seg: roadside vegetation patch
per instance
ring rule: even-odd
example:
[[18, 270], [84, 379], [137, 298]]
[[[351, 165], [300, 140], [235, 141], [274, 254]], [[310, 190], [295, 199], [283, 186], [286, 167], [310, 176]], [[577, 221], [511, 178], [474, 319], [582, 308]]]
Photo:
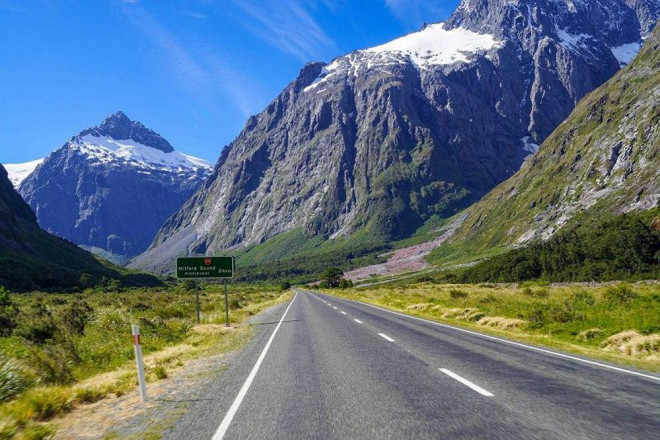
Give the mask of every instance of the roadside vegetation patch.
[[492, 317], [483, 317], [477, 321], [477, 325], [506, 330], [517, 330], [525, 327], [527, 322], [521, 319], [514, 318]]
[[412, 280], [410, 284], [378, 285], [360, 288], [326, 290], [331, 294], [377, 305], [433, 320], [443, 321], [524, 341], [548, 346], [660, 372], [658, 349], [660, 343], [660, 283], [652, 281], [631, 284], [612, 282], [603, 284], [591, 283], [565, 283], [554, 285], [539, 282], [518, 284], [456, 284], [416, 283]]
[[659, 354], [660, 350], [660, 334], [656, 333], [647, 335], [643, 335], [634, 330], [628, 330], [608, 337], [601, 345], [605, 349], [614, 351], [631, 356], [644, 356], [648, 358], [660, 360]]
[[242, 331], [235, 331], [242, 321], [291, 294], [275, 289], [270, 290], [253, 287], [231, 288], [230, 329], [224, 326], [225, 313], [222, 286], [208, 285], [201, 289], [202, 324], [197, 326], [194, 294], [182, 285], [172, 285], [165, 289], [136, 289], [113, 292], [89, 290], [82, 294], [33, 293], [4, 295], [0, 312], [7, 323], [0, 338], [0, 439], [48, 437], [53, 429], [48, 422], [53, 418], [71, 411], [78, 406], [96, 402], [110, 395], [121, 396], [137, 387], [130, 324], [139, 324], [141, 333], [147, 381], [167, 380], [173, 371], [192, 358], [235, 349], [251, 335], [250, 327], [242, 326]]

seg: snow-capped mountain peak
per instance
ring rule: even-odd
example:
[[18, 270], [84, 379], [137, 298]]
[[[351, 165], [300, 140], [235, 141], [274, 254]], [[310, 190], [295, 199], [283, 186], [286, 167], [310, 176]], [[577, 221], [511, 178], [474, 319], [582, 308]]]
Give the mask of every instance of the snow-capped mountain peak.
[[21, 168], [28, 176], [20, 183], [19, 192], [34, 211], [42, 228], [95, 252], [100, 252], [107, 258], [111, 257], [120, 262], [145, 250], [151, 242], [159, 226], [181, 206], [212, 173], [212, 166], [209, 162], [178, 152], [159, 134], [130, 119], [121, 111], [104, 119], [98, 126], [84, 130], [71, 138], [60, 148], [50, 153], [32, 173], [27, 165]]
[[143, 144], [130, 139], [115, 139], [109, 136], [98, 136], [94, 134], [86, 134], [74, 138], [69, 144], [69, 148], [77, 151], [86, 156], [87, 160], [93, 164], [100, 165], [118, 164], [140, 168], [146, 171], [195, 172], [199, 170], [211, 172], [212, 164], [202, 159], [183, 154], [177, 151], [166, 152]]
[[353, 76], [358, 75], [369, 69], [378, 69], [390, 66], [411, 63], [417, 68], [423, 70], [438, 66], [469, 62], [472, 55], [479, 54], [486, 54], [489, 50], [501, 47], [502, 43], [489, 34], [482, 34], [460, 28], [446, 30], [443, 22], [426, 25], [420, 30], [396, 39], [378, 46], [356, 51], [336, 59], [322, 69], [321, 74], [303, 91], [310, 91], [333, 76], [347, 73]]
[[174, 152], [174, 148], [160, 135], [152, 130], [147, 128], [138, 121], [133, 121], [126, 116], [121, 110], [104, 119], [99, 126], [82, 131], [79, 136], [92, 135], [99, 137], [106, 137], [117, 140], [132, 140], [145, 146], [160, 150], [166, 153]]
[[[185, 178], [196, 179], [210, 175], [214, 166], [206, 160], [178, 152], [159, 134], [143, 126], [140, 122], [131, 121], [123, 112], [119, 111], [104, 119], [99, 126], [87, 129], [72, 138], [64, 145], [64, 149], [81, 156], [90, 166], [101, 167], [134, 169], [143, 174], [154, 172], [176, 174]], [[46, 158], [23, 163], [4, 164], [13, 185], [17, 189], [35, 170]]]
[[210, 174], [213, 168], [212, 164], [202, 159], [183, 154], [175, 150], [161, 135], [146, 127], [139, 122], [130, 120], [121, 110], [104, 119], [99, 126], [87, 129], [71, 139], [65, 146], [71, 150], [83, 155], [90, 165], [97, 166], [107, 166], [136, 168], [140, 173], [147, 174], [153, 171], [181, 174]]

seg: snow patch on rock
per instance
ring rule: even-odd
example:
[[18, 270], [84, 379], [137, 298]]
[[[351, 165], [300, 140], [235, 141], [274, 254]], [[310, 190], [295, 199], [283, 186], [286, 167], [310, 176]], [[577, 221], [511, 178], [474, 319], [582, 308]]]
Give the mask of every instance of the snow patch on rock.
[[202, 159], [187, 155], [174, 151], [167, 153], [131, 140], [117, 140], [106, 136], [84, 135], [76, 138], [71, 142], [71, 146], [87, 156], [88, 160], [102, 164], [123, 163], [146, 171], [195, 172], [199, 170], [211, 172], [212, 164]]
[[477, 54], [485, 54], [490, 50], [502, 47], [503, 43], [490, 34], [481, 34], [462, 28], [444, 30], [444, 23], [438, 23], [425, 26], [422, 30], [404, 36], [384, 44], [363, 50], [356, 51], [345, 56], [339, 57], [323, 68], [321, 73], [311, 84], [304, 88], [305, 92], [312, 90], [336, 75], [342, 74], [357, 75], [362, 71], [376, 68], [381, 70], [384, 66], [411, 63], [418, 69], [427, 69], [433, 66], [449, 65], [460, 62], [464, 63], [469, 62], [470, 56]]
[[468, 55], [489, 50], [501, 44], [492, 35], [480, 34], [461, 28], [445, 30], [443, 22], [429, 25], [420, 31], [412, 33], [382, 45], [365, 50], [368, 53], [385, 54], [389, 53], [398, 54], [408, 57], [415, 65], [421, 68], [432, 65], [444, 65], [468, 61]]
[[13, 164], [8, 163], [3, 165], [6, 170], [8, 174], [8, 177], [14, 187], [17, 189], [20, 185], [36, 168], [39, 165], [45, 160], [43, 158], [32, 161], [23, 163]]

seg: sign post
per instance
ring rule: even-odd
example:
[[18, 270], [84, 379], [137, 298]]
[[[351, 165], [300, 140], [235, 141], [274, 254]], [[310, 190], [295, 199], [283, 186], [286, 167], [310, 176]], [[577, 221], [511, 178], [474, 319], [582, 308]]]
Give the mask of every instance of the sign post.
[[[176, 271], [178, 279], [223, 279], [224, 283], [226, 322], [226, 327], [229, 327], [228, 297], [227, 286], [227, 278], [233, 278], [235, 270], [235, 264], [234, 257], [182, 257], [177, 259], [177, 266]], [[196, 299], [198, 324], [200, 321], [199, 288], [198, 287]]]
[[197, 323], [201, 325], [201, 315], [200, 304], [199, 295], [200, 287], [195, 283], [196, 304], [197, 319]]
[[225, 302], [226, 322], [226, 327], [229, 327], [229, 314], [228, 309], [229, 311], [228, 302], [227, 282], [226, 278], [224, 281], [224, 288]]
[[138, 325], [132, 325], [132, 337], [137, 368], [139, 388], [142, 401], [145, 402], [147, 399], [147, 394], [146, 383], [144, 373], [144, 367], [142, 354], [140, 333]]

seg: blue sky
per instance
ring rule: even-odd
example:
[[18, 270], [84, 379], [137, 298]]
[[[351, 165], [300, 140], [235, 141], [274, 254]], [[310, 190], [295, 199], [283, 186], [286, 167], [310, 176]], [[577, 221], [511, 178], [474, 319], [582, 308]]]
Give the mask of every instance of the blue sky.
[[149, 0], [0, 0], [0, 163], [22, 162], [45, 156], [83, 129], [97, 124], [107, 115], [119, 110], [163, 135], [178, 150], [215, 162], [222, 148], [239, 133], [249, 115], [258, 113], [294, 78], [305, 63], [314, 60], [326, 61], [353, 50], [377, 45], [419, 28], [425, 22], [442, 21], [453, 11], [459, 0]]

